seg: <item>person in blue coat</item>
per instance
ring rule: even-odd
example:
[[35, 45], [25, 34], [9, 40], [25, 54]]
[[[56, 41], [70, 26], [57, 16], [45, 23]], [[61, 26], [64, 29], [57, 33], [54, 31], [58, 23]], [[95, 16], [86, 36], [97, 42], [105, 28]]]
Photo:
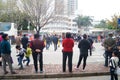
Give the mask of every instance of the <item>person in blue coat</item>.
[[12, 63], [11, 58], [11, 48], [10, 44], [8, 40], [9, 40], [8, 34], [3, 34], [2, 37], [3, 39], [0, 45], [1, 54], [3, 65], [2, 64], [4, 73], [5, 74], [9, 73], [8, 72], [6, 69], [6, 64], [7, 62], [11, 73], [11, 74], [15, 74], [17, 73], [13, 71]]

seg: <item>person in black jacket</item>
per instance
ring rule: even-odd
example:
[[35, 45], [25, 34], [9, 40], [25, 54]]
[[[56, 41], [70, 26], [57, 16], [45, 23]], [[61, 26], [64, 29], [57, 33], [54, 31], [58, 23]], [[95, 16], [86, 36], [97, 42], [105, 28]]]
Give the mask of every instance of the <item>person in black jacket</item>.
[[27, 45], [29, 40], [28, 41], [28, 36], [27, 38], [25, 33], [23, 37], [21, 40], [22, 45], [24, 49], [27, 49]]
[[77, 65], [77, 69], [78, 69], [81, 63], [81, 62], [83, 58], [83, 72], [86, 66], [86, 62], [88, 55], [88, 51], [90, 48], [90, 55], [92, 55], [90, 42], [87, 40], [87, 35], [85, 33], [83, 36], [83, 39], [79, 42], [78, 47], [80, 49], [80, 53], [79, 60]]
[[47, 35], [46, 38], [46, 50], [49, 50], [50, 44], [51, 43], [51, 39], [49, 35]]
[[58, 40], [58, 38], [56, 34], [53, 36], [53, 38], [54, 50], [55, 52], [57, 50]]

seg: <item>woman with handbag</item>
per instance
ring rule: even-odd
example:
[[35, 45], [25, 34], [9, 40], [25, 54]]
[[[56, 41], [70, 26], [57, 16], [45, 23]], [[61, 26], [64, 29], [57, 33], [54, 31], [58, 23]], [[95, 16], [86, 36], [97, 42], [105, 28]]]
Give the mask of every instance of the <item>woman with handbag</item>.
[[118, 65], [119, 60], [118, 55], [119, 54], [118, 50], [114, 50], [112, 54], [112, 56], [109, 63], [110, 69], [111, 80], [118, 80], [118, 76], [116, 72]]

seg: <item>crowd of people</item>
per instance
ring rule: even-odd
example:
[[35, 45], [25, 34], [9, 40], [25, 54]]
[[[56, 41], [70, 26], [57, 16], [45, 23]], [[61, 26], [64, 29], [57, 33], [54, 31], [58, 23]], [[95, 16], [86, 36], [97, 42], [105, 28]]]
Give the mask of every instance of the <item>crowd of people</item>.
[[[30, 60], [30, 55], [32, 55], [33, 59], [34, 68], [36, 73], [38, 72], [38, 63], [39, 61], [39, 66], [41, 74], [43, 71], [43, 53], [42, 55], [44, 47], [48, 50], [51, 44], [53, 43], [54, 45], [54, 51], [56, 51], [58, 46], [58, 42], [61, 43], [62, 43], [63, 51], [62, 49], [63, 57], [63, 72], [66, 72], [66, 62], [68, 57], [69, 72], [72, 72], [72, 65], [73, 49], [75, 40], [74, 39], [72, 35], [70, 34], [72, 33], [66, 33], [66, 37], [64, 36], [65, 37], [60, 40], [60, 38], [56, 35], [52, 35], [50, 38], [50, 35], [47, 35], [45, 36], [41, 39], [40, 35], [36, 34], [34, 35], [34, 39], [31, 40], [31, 42], [25, 34], [24, 34], [22, 38], [21, 35], [16, 36], [15, 40], [16, 44], [16, 53], [18, 54], [16, 54], [18, 61], [18, 65], [20, 70], [24, 68], [23, 65], [24, 62], [26, 62], [26, 66], [29, 66]], [[1, 34], [1, 35], [0, 39], [1, 37], [0, 50], [2, 59], [2, 63], [0, 65], [2, 65], [4, 69], [3, 70], [5, 75], [6, 73], [7, 75], [8, 71], [6, 71], [6, 64], [8, 64], [10, 68], [11, 72], [11, 74], [15, 74], [15, 72], [13, 70], [12, 65], [13, 61], [12, 63], [11, 50], [11, 46], [9, 40], [8, 34]], [[88, 55], [88, 49], [90, 49], [90, 53], [92, 56], [91, 48], [91, 44], [92, 46], [93, 42], [91, 38], [90, 37], [88, 42], [87, 38], [88, 40], [87, 35], [83, 35], [83, 40], [80, 41], [78, 47], [80, 49], [80, 53], [82, 53], [79, 58], [78, 64], [79, 65], [75, 67], [78, 68], [80, 64], [82, 59], [84, 60], [84, 63], [83, 70], [85, 69], [87, 57]], [[25, 59], [24, 60], [24, 55], [27, 58]], [[82, 46], [83, 45], [85, 46]]]
[[[39, 66], [41, 74], [43, 71], [43, 50], [46, 46], [46, 50], [49, 50], [50, 45], [53, 43], [54, 45], [54, 51], [56, 51], [59, 44], [60, 43], [61, 43], [63, 48], [62, 50], [63, 56], [62, 65], [63, 69], [62, 67], [63, 72], [66, 72], [66, 67], [67, 57], [68, 59], [68, 68], [69, 72], [72, 72], [72, 66], [73, 48], [76, 41], [78, 42], [78, 48], [80, 49], [80, 53], [79, 58], [77, 65], [75, 69], [79, 69], [82, 59], [83, 61], [83, 71], [85, 70], [87, 57], [89, 53], [91, 57], [92, 55], [92, 51], [94, 40], [89, 36], [85, 34], [82, 36], [77, 36], [77, 37], [70, 33], [66, 33], [66, 35], [64, 36], [59, 36], [55, 34], [56, 35], [46, 35], [41, 38], [40, 35], [36, 34], [35, 33], [34, 38], [30, 39], [24, 34], [21, 38], [21, 35], [16, 36], [15, 40], [16, 44], [16, 49], [18, 60], [18, 64], [20, 67], [20, 69], [23, 69], [23, 63], [26, 62], [26, 65], [29, 66], [30, 60], [30, 55], [34, 56], [33, 57], [33, 61], [34, 67], [36, 74], [38, 71], [38, 62], [40, 63]], [[113, 34], [111, 33], [110, 32], [108, 38], [105, 38], [102, 44], [103, 47], [104, 45], [105, 51], [104, 55], [105, 57], [105, 65], [103, 66], [107, 67], [110, 66], [111, 80], [114, 78], [117, 80], [117, 75], [115, 74], [114, 73], [113, 69], [116, 68], [112, 65], [114, 64], [114, 65], [118, 66], [120, 63], [119, 57], [120, 45], [120, 41], [119, 37], [113, 38]], [[0, 67], [3, 63], [4, 73], [5, 74], [9, 73], [6, 70], [6, 62], [7, 62], [10, 68], [11, 73], [14, 74], [15, 72], [13, 71], [11, 57], [11, 51], [10, 44], [8, 40], [8, 34], [0, 34], [0, 53], [1, 53], [0, 57], [2, 57], [2, 63], [0, 63]], [[26, 59], [23, 58], [25, 55]], [[110, 61], [115, 61], [115, 64], [113, 62]], [[116, 58], [113, 58], [114, 57]]]

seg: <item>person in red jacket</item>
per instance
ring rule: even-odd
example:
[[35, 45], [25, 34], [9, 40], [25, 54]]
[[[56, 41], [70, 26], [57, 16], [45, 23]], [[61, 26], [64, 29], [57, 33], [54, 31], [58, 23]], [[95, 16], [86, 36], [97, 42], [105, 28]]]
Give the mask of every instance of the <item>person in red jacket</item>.
[[71, 37], [71, 34], [70, 33], [66, 33], [66, 37], [67, 38], [63, 39], [62, 43], [63, 51], [62, 49], [63, 55], [63, 63], [62, 68], [63, 66], [63, 72], [66, 72], [66, 61], [68, 56], [68, 66], [69, 72], [72, 72], [72, 61], [73, 53], [74, 41]]

